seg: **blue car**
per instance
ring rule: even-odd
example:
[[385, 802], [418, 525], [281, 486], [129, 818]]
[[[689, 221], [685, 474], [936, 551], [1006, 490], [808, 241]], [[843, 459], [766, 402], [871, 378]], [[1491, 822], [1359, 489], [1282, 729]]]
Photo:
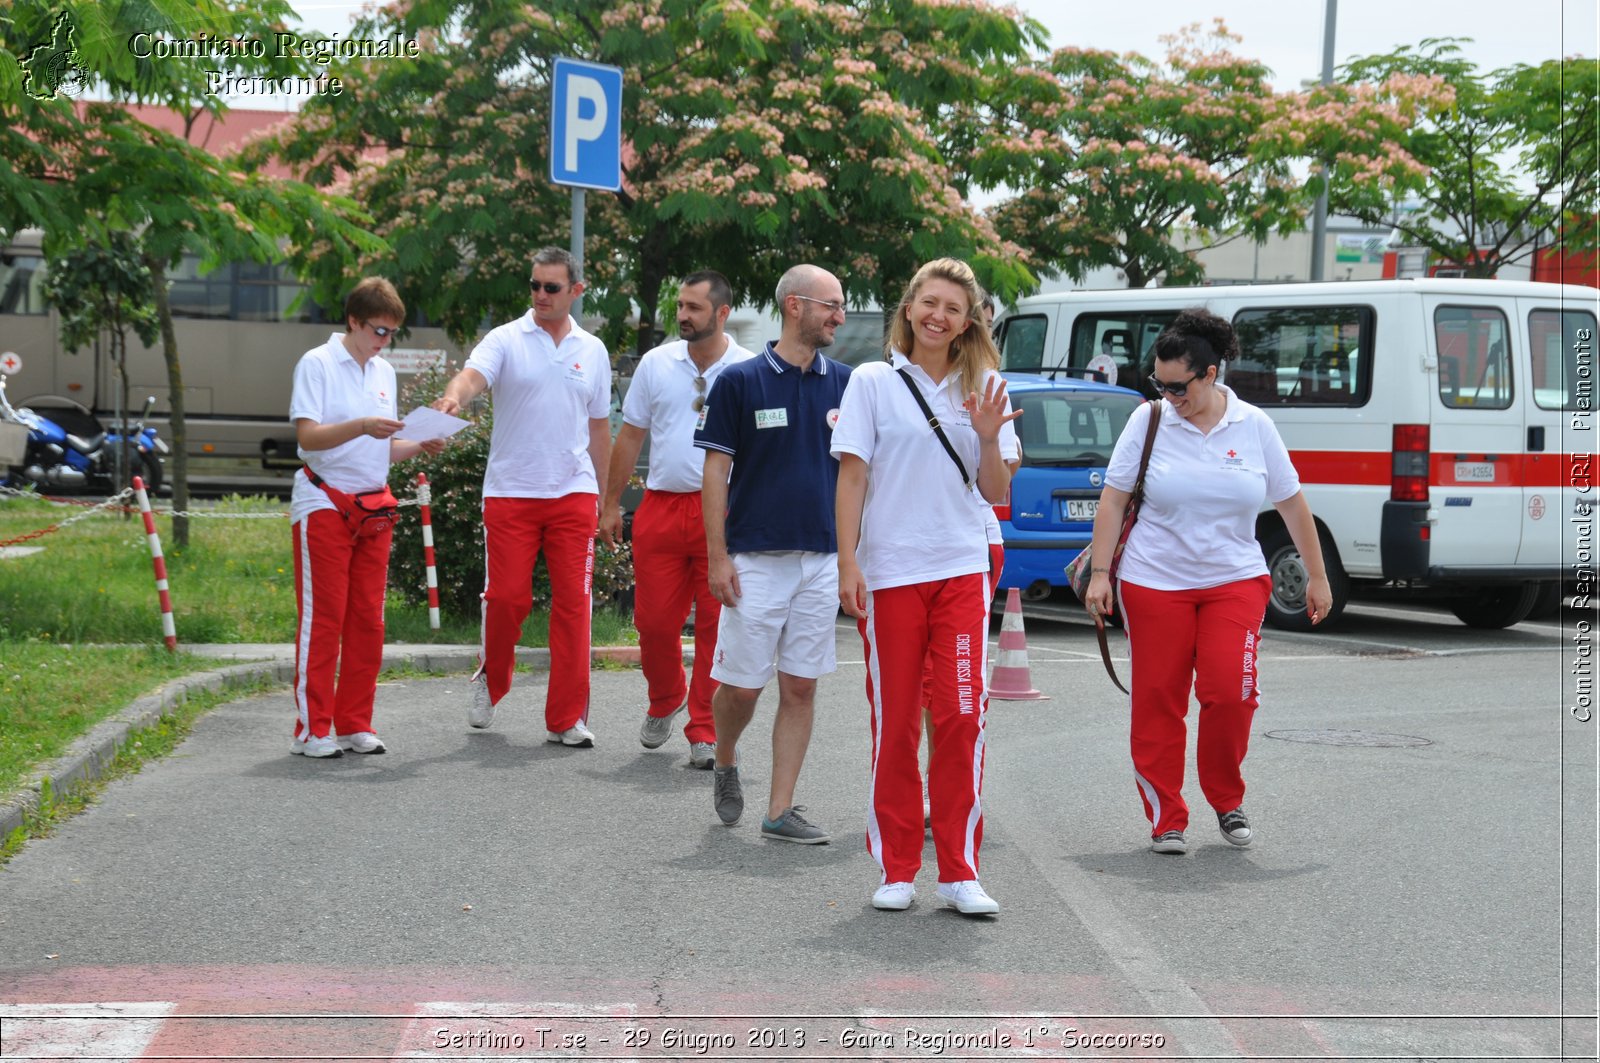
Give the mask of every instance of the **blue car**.
[[1128, 418], [1145, 399], [1138, 392], [1118, 386], [1024, 372], [1004, 372], [1011, 403], [1025, 412], [1015, 423], [1022, 449], [1021, 465], [1011, 483], [1009, 503], [995, 507], [1004, 539], [1005, 560], [998, 588], [1020, 588], [1030, 601], [1047, 597], [1054, 588], [1066, 586], [1064, 567], [1089, 543], [1107, 462]]

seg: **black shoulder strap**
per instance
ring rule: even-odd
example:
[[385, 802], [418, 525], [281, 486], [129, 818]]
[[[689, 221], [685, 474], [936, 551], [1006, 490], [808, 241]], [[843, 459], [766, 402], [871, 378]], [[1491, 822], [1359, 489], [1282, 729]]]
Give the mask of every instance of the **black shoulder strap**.
[[903, 366], [897, 373], [911, 392], [924, 416], [947, 453], [958, 469], [965, 487], [970, 489], [972, 482], [964, 464], [944, 432], [937, 418], [934, 414], [914, 381]]

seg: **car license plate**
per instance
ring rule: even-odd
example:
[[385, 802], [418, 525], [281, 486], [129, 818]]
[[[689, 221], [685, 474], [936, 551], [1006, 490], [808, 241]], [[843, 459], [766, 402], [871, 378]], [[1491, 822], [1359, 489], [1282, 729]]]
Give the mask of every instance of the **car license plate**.
[[1455, 481], [1466, 483], [1492, 483], [1496, 480], [1495, 471], [1495, 462], [1456, 462], [1454, 466]]
[[1066, 504], [1066, 518], [1070, 521], [1091, 521], [1095, 518], [1098, 507], [1098, 499], [1067, 499]]

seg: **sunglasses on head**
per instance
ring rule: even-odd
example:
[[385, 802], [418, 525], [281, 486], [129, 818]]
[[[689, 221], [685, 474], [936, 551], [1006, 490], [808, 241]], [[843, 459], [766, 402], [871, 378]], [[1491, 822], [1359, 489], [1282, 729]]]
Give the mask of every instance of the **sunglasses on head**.
[[1194, 374], [1186, 381], [1175, 383], [1169, 383], [1161, 381], [1152, 373], [1148, 379], [1151, 386], [1158, 394], [1165, 393], [1176, 398], [1181, 398], [1185, 396], [1190, 385], [1200, 378], [1200, 374]]
[[703, 374], [696, 376], [693, 382], [697, 394], [692, 401], [691, 407], [695, 412], [699, 412], [705, 407], [707, 382]]
[[536, 291], [541, 289], [547, 294], [558, 294], [568, 286], [553, 282], [547, 282], [541, 283], [534, 280], [530, 280], [531, 288]]
[[398, 327], [389, 327], [372, 325], [368, 322], [367, 326], [378, 338], [385, 338], [398, 331]]

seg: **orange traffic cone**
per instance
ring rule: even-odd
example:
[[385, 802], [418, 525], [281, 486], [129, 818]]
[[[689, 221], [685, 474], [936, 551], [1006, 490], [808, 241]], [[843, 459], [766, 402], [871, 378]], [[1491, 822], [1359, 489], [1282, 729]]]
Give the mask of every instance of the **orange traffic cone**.
[[999, 648], [989, 685], [988, 695], [991, 700], [1049, 700], [1049, 696], [1032, 687], [1021, 608], [1020, 591], [1016, 588], [1009, 588], [999, 638]]

